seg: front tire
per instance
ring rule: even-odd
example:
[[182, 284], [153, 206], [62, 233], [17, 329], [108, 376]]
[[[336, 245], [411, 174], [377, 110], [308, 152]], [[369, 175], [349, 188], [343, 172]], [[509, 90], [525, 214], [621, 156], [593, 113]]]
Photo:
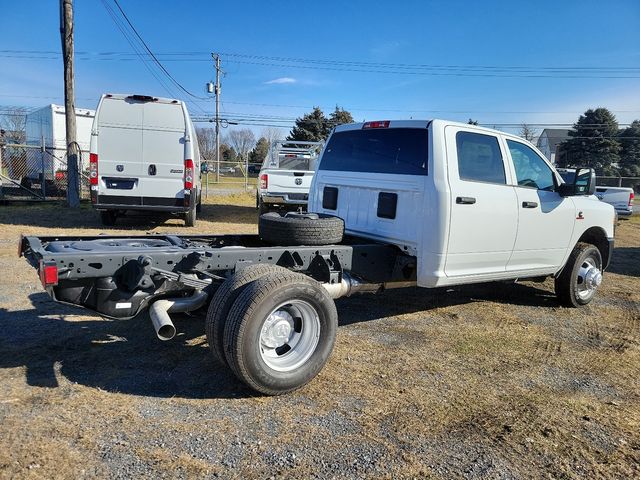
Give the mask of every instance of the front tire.
[[224, 346], [226, 359], [235, 375], [252, 389], [268, 395], [279, 395], [298, 389], [314, 378], [324, 366], [333, 348], [335, 341], [338, 319], [334, 302], [319, 283], [301, 274], [285, 271], [265, 275], [246, 286], [234, 303], [224, 329]]
[[569, 257], [565, 266], [560, 274], [555, 280], [555, 290], [557, 298], [563, 305], [574, 308], [582, 306], [591, 302], [602, 280], [602, 258], [600, 252], [595, 246], [585, 243], [578, 243], [574, 248]]

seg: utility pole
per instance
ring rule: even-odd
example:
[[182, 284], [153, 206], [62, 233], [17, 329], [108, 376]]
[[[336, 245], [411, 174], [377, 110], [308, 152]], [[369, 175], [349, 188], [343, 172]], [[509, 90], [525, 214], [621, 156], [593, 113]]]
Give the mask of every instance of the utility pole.
[[65, 104], [67, 159], [67, 202], [69, 207], [78, 208], [80, 203], [79, 196], [78, 151], [78, 144], [76, 140], [76, 126], [74, 84], [74, 64], [73, 15], [73, 0], [60, 0], [60, 28], [64, 69]]
[[216, 163], [216, 183], [219, 183], [220, 179], [220, 122], [219, 109], [220, 87], [220, 75], [221, 71], [220, 66], [220, 56], [217, 54], [211, 54], [215, 60], [216, 78], [214, 94], [215, 92], [215, 107], [216, 111], [215, 116], [215, 141]]

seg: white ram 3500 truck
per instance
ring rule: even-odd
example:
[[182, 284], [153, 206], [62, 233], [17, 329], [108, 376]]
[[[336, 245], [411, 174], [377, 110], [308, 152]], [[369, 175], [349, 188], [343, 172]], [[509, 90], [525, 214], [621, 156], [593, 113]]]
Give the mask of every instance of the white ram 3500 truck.
[[275, 210], [287, 211], [301, 208], [306, 209], [311, 182], [317, 166], [318, 157], [323, 144], [322, 142], [289, 141], [276, 141], [272, 144], [259, 173], [259, 182], [256, 195], [256, 204], [259, 215]]
[[159, 339], [169, 340], [176, 334], [170, 313], [194, 311], [207, 305], [206, 334], [213, 356], [253, 389], [266, 394], [280, 394], [299, 388], [320, 372], [333, 348], [338, 324], [334, 298], [415, 285], [428, 288], [481, 282], [554, 277], [558, 302], [575, 308], [592, 301], [613, 251], [615, 209], [594, 197], [595, 175], [592, 169], [579, 169], [572, 183], [564, 183], [558, 173], [529, 142], [503, 132], [443, 120], [370, 122], [337, 126], [326, 143], [310, 190], [309, 213], [266, 213], [259, 218], [259, 235], [32, 237], [21, 238], [20, 251], [38, 271], [43, 285], [54, 300], [79, 305], [113, 318], [131, 318], [148, 309]]

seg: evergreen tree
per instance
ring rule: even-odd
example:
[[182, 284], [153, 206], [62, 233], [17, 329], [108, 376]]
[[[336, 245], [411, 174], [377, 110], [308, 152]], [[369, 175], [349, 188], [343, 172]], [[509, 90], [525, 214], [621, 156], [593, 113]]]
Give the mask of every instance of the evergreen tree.
[[588, 109], [578, 120], [568, 134], [570, 138], [560, 145], [562, 153], [558, 162], [559, 166], [581, 166], [594, 168], [601, 175], [608, 175], [617, 173], [615, 166], [620, 160], [619, 153], [621, 149], [620, 144], [617, 139], [618, 133], [618, 123], [614, 115], [605, 108]]
[[350, 112], [345, 110], [342, 108], [336, 105], [334, 112], [332, 112], [329, 118], [329, 130], [333, 128], [338, 125], [350, 123], [355, 122]]
[[619, 174], [622, 176], [640, 176], [640, 120], [636, 120], [632, 122], [631, 126], [621, 131], [619, 135], [619, 139], [622, 149], [620, 154], [619, 169]]
[[264, 137], [260, 137], [256, 144], [254, 148], [249, 154], [249, 162], [255, 164], [262, 164], [268, 153], [270, 145], [268, 140]]
[[329, 122], [322, 111], [319, 107], [314, 107], [312, 112], [304, 115], [303, 117], [296, 119], [295, 124], [286, 140], [311, 141], [323, 141], [329, 135]]

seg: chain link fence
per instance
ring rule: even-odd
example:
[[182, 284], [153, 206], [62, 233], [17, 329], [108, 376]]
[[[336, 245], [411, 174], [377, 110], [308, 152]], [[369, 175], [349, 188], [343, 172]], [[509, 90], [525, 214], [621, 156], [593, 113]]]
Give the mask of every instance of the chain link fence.
[[[58, 149], [47, 148], [44, 144], [39, 145], [27, 144], [5, 143], [0, 145], [0, 198], [4, 200], [61, 200], [66, 198], [67, 192], [67, 166], [66, 151]], [[90, 199], [89, 189], [88, 164], [89, 152], [81, 151], [79, 157], [78, 164], [80, 175], [80, 199]]]
[[262, 164], [245, 161], [234, 161], [222, 160], [219, 162], [202, 159], [201, 167], [202, 175], [202, 186], [205, 197], [211, 194], [222, 193], [231, 193], [256, 190], [258, 183], [258, 177]]

